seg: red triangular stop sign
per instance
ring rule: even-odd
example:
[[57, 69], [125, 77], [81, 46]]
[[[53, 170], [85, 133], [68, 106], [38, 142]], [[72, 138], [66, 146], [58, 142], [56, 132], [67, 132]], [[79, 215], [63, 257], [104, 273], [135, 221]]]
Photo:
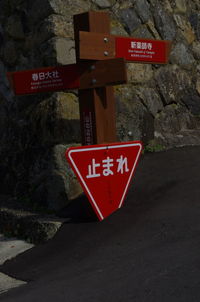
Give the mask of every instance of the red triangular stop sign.
[[122, 206], [138, 161], [142, 150], [142, 143], [138, 141], [133, 142], [119, 143], [77, 147], [70, 147], [66, 152], [66, 157], [79, 180], [82, 187], [99, 219], [102, 220], [108, 216], [113, 212]]

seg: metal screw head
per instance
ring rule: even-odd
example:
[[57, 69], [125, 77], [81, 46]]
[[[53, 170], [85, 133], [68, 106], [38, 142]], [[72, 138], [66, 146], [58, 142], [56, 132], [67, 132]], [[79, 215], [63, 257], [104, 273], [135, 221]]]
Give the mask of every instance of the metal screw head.
[[108, 56], [109, 55], [108, 51], [104, 51], [104, 56]]
[[105, 43], [108, 43], [109, 41], [109, 39], [105, 37], [104, 40]]
[[91, 65], [90, 68], [90, 70], [95, 70], [95, 65]]
[[97, 80], [96, 79], [92, 79], [92, 84], [96, 84], [97, 82]]

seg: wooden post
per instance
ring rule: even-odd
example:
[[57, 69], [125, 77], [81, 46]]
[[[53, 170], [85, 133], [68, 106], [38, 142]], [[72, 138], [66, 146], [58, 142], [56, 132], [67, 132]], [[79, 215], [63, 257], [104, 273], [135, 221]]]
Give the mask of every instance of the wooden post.
[[[113, 87], [102, 87], [104, 88], [87, 89], [83, 90], [79, 90], [79, 99], [80, 117], [82, 137], [82, 144], [87, 145], [116, 142], [116, 128], [115, 109], [115, 105], [114, 92]], [[79, 56], [79, 31], [83, 31], [101, 33], [110, 33], [110, 19], [108, 13], [104, 12], [95, 12], [91, 11], [89, 12], [74, 16], [74, 29], [75, 35], [76, 51], [77, 63], [81, 62], [80, 61]]]
[[126, 83], [127, 81], [125, 60], [132, 62], [141, 62], [159, 64], [167, 64], [171, 45], [171, 41], [149, 40], [136, 38], [120, 37], [116, 37], [110, 34], [110, 19], [108, 13], [92, 11], [74, 16], [74, 26], [77, 64], [45, 68], [19, 72], [15, 72], [7, 73], [16, 95], [30, 94], [49, 91], [58, 91], [68, 89], [79, 89], [79, 98], [80, 118], [82, 141], [82, 145], [90, 145], [116, 142], [116, 129], [115, 104], [114, 91], [112, 85]]

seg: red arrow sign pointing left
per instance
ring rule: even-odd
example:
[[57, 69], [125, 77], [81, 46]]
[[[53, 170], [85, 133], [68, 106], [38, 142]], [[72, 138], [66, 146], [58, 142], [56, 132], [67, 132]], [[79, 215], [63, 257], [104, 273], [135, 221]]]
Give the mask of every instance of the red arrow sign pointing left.
[[138, 161], [142, 150], [142, 143], [138, 141], [135, 142], [117, 143], [102, 145], [88, 146], [69, 148], [66, 153], [66, 157], [79, 180], [95, 212], [101, 221], [122, 206], [134, 173]]

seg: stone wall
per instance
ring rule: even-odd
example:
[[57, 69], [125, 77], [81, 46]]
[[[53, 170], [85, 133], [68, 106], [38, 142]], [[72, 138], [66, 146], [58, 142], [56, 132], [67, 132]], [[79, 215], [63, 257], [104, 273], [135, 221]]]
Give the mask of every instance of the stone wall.
[[154, 149], [195, 144], [200, 144], [200, 0], [90, 0], [0, 0], [0, 153], [0, 193], [13, 194], [22, 201], [34, 203], [54, 209], [59, 209], [82, 191], [70, 171], [64, 159], [64, 151], [67, 145], [73, 145], [80, 142], [79, 115], [77, 96], [77, 91], [53, 93], [24, 97], [14, 97], [5, 75], [7, 71], [21, 70], [45, 66], [69, 64], [75, 62], [72, 16], [89, 10], [105, 10], [110, 12], [111, 19], [112, 33], [118, 35], [157, 39], [172, 40], [172, 48], [169, 65], [127, 64], [129, 81], [129, 85], [116, 87], [117, 127], [119, 140], [123, 141], [141, 139], [149, 149]]

